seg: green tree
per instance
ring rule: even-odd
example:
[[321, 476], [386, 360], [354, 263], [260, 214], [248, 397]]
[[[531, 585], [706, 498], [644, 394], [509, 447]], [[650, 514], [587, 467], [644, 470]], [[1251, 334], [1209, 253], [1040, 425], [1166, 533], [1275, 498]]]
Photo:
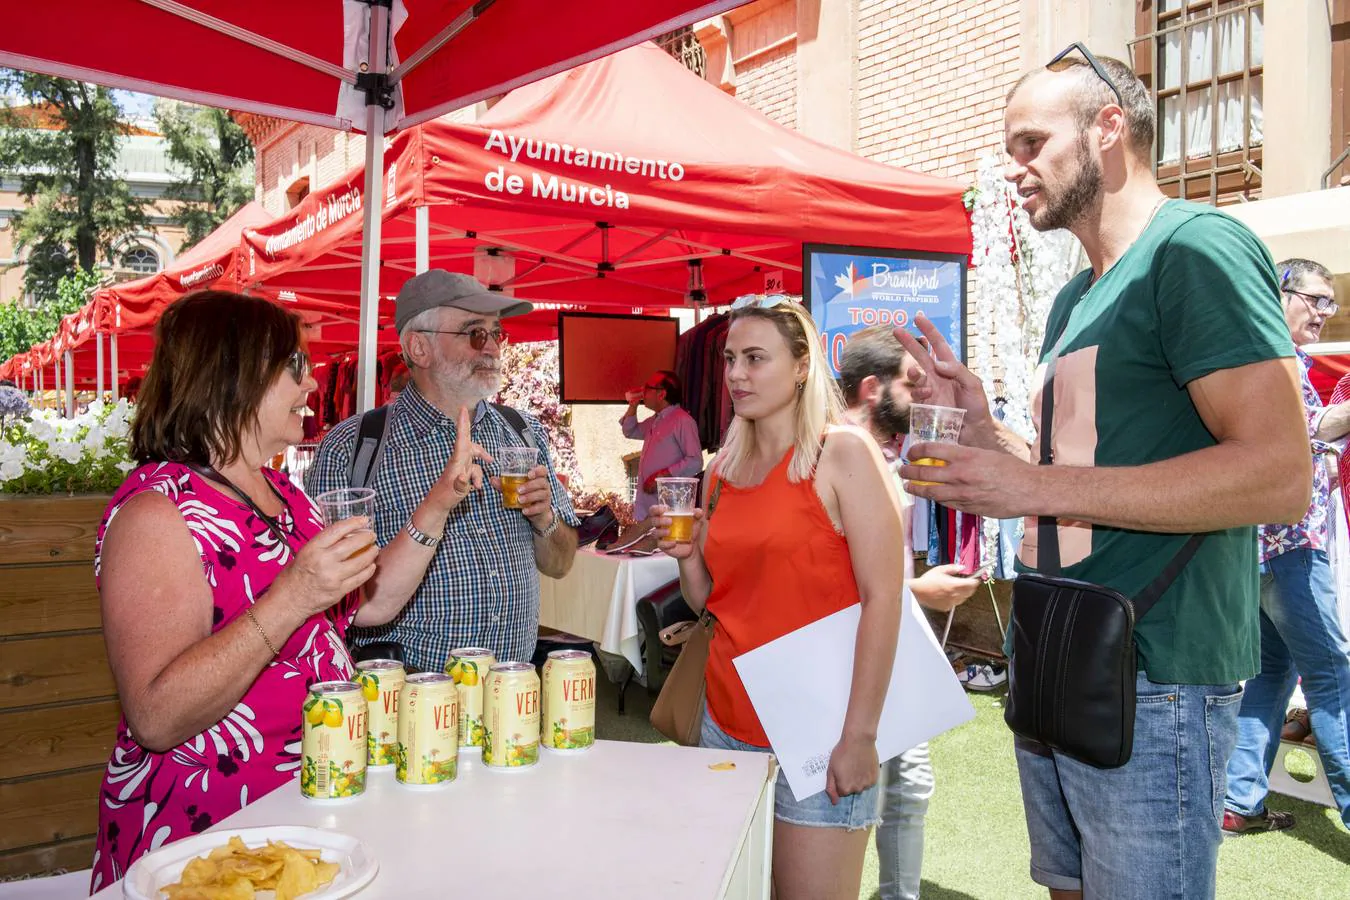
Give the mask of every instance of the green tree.
[[168, 157], [186, 173], [186, 178], [171, 185], [165, 195], [183, 202], [174, 220], [188, 231], [185, 249], [201, 240], [252, 198], [254, 193], [253, 172], [254, 148], [246, 134], [225, 110], [161, 99], [155, 106], [155, 116], [159, 129], [168, 142]]
[[102, 283], [101, 275], [88, 270], [79, 270], [60, 279], [53, 294], [45, 304], [31, 308], [16, 303], [0, 304], [0, 362], [27, 351], [34, 345], [46, 341], [54, 335], [63, 317], [81, 308], [88, 300], [90, 293]]
[[[0, 70], [0, 89], [31, 108], [0, 107], [0, 171], [16, 176], [28, 208], [14, 216], [15, 246], [29, 249], [24, 286], [42, 304], [54, 297], [59, 280], [80, 270], [93, 271], [101, 257], [110, 258], [116, 240], [146, 224], [145, 200], [133, 196], [126, 182], [117, 174], [118, 136], [128, 133], [118, 105], [109, 89], [81, 82], [13, 70]], [[35, 128], [34, 115], [51, 119], [56, 128]]]

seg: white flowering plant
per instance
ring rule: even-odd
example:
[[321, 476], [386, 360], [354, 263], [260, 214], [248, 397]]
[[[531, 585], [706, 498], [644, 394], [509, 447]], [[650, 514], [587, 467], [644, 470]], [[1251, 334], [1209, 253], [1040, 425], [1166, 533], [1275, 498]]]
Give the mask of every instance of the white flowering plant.
[[503, 386], [497, 398], [499, 402], [535, 416], [548, 434], [551, 454], [556, 472], [566, 480], [571, 493], [575, 496], [584, 489], [575, 451], [575, 441], [570, 419], [570, 407], [560, 401], [558, 342], [527, 342], [507, 345], [502, 350], [502, 365], [505, 375]]
[[133, 409], [124, 398], [113, 405], [95, 401], [86, 412], [73, 418], [60, 417], [55, 410], [34, 410], [25, 417], [5, 420], [0, 430], [0, 494], [50, 494], [109, 493], [116, 489], [134, 467], [129, 455], [128, 435]]

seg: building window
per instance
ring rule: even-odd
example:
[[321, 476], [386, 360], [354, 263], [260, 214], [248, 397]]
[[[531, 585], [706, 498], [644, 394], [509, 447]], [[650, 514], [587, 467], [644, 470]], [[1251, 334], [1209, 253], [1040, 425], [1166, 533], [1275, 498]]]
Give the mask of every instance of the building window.
[[299, 205], [310, 194], [310, 183], [308, 177], [302, 177], [291, 184], [286, 191], [287, 205], [287, 210], [292, 209]]
[[1260, 163], [1263, 138], [1263, 3], [1258, 0], [1143, 0], [1136, 9], [1136, 39], [1131, 46], [1134, 67], [1155, 98], [1158, 124], [1155, 159], [1159, 184], [1167, 194], [1218, 204], [1259, 197], [1261, 181]]
[[707, 60], [705, 51], [695, 34], [692, 26], [685, 26], [660, 36], [656, 40], [657, 45], [702, 79], [706, 77]]
[[121, 269], [141, 274], [153, 274], [161, 270], [159, 255], [152, 250], [143, 246], [137, 246], [123, 253], [121, 260]]

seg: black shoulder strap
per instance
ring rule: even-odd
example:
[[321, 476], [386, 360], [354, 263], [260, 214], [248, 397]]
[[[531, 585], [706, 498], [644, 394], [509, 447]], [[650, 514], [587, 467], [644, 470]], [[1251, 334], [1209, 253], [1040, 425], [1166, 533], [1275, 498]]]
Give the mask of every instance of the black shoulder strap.
[[[1199, 533], [1191, 535], [1167, 564], [1159, 575], [1132, 600], [1136, 621], [1149, 611], [1159, 600], [1194, 556], [1206, 535]], [[1054, 404], [1055, 347], [1047, 364], [1042, 394], [1039, 465], [1052, 465], [1054, 460], [1051, 438]], [[1058, 575], [1061, 569], [1056, 518], [1048, 516], [1040, 516], [1037, 525], [1038, 548], [1037, 569], [1049, 575]]]
[[503, 404], [493, 403], [492, 406], [502, 415], [528, 446], [537, 450], [538, 445], [523, 416], [515, 409]]
[[389, 420], [390, 406], [384, 405], [368, 411], [362, 415], [352, 457], [352, 464], [349, 476], [349, 485], [354, 488], [368, 487], [372, 481], [382, 456]]

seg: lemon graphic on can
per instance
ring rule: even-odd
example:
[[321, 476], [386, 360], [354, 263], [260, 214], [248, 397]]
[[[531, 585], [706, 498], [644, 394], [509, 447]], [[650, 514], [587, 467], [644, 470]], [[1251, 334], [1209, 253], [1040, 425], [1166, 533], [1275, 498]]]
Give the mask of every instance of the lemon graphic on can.
[[303, 707], [303, 713], [306, 721], [309, 725], [314, 726], [320, 725], [324, 722], [325, 712], [321, 700], [317, 697], [311, 696]]
[[323, 723], [327, 726], [333, 728], [341, 727], [344, 721], [342, 701], [334, 699], [325, 699], [322, 701], [323, 715]]
[[359, 676], [358, 681], [361, 686], [364, 697], [369, 703], [378, 700], [380, 691], [379, 680], [375, 675], [368, 673], [363, 673]]

